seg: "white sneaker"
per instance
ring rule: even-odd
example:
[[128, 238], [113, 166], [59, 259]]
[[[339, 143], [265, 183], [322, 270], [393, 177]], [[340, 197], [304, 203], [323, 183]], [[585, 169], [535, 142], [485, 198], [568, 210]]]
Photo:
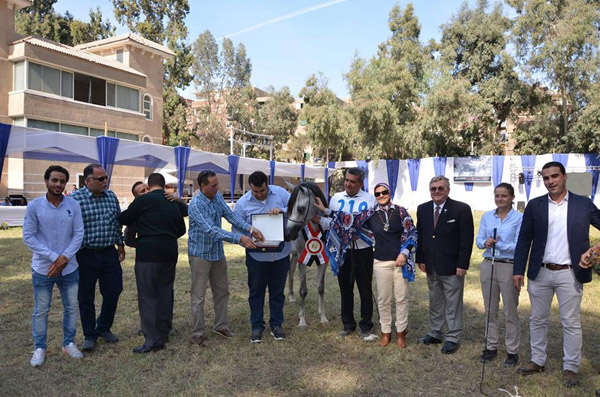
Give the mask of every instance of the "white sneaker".
[[362, 340], [365, 341], [370, 342], [375, 341], [379, 338], [377, 335], [370, 333], [366, 334], [361, 335]]
[[38, 348], [33, 351], [33, 353], [32, 357], [30, 361], [31, 366], [35, 367], [40, 366], [44, 363], [45, 358], [46, 350], [41, 348]]
[[62, 347], [63, 356], [64, 355], [68, 355], [73, 358], [77, 358], [78, 359], [83, 358], [83, 354], [79, 351], [76, 345], [72, 342], [68, 345]]

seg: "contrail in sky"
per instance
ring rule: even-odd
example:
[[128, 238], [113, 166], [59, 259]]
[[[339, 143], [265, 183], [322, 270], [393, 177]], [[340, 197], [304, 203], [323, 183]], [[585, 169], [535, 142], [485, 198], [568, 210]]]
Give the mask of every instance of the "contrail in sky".
[[347, 1], [348, 0], [332, 0], [326, 2], [309, 7], [278, 17], [272, 19], [264, 22], [241, 30], [224, 36], [218, 39], [228, 38], [259, 29], [265, 26], [280, 22], [286, 20], [308, 13], [314, 11]]

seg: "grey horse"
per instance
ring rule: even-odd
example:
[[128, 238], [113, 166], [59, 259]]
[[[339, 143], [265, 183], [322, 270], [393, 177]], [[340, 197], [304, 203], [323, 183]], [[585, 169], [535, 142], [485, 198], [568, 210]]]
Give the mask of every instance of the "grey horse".
[[[288, 219], [285, 230], [285, 237], [286, 241], [292, 241], [292, 255], [290, 261], [289, 278], [289, 287], [288, 298], [290, 302], [295, 302], [293, 287], [294, 274], [299, 258], [305, 247], [306, 242], [303, 233], [300, 232], [309, 222], [314, 229], [318, 228], [318, 224], [314, 224], [311, 220], [315, 215], [320, 215], [320, 211], [315, 207], [315, 197], [319, 198], [326, 207], [327, 201], [322, 191], [315, 183], [308, 181], [294, 187], [288, 205]], [[307, 266], [302, 265], [298, 266], [300, 282], [300, 306], [298, 327], [302, 329], [306, 329], [307, 325], [305, 317], [305, 299], [308, 293], [306, 276]], [[320, 323], [324, 326], [328, 326], [329, 323], [324, 310], [324, 282], [327, 265], [323, 264], [317, 266], [318, 294], [318, 313], [320, 316]]]

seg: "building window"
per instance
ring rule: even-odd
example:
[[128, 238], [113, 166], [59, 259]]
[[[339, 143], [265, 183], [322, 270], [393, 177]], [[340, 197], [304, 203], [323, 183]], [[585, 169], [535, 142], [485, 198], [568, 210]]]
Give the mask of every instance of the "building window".
[[123, 63], [124, 61], [124, 50], [122, 49], [117, 49], [116, 52], [116, 60], [119, 62]]
[[[72, 134], [95, 137], [105, 135], [104, 129], [94, 128], [82, 126], [32, 119], [27, 119], [27, 127], [39, 129], [43, 130], [56, 131]], [[141, 140], [137, 134], [122, 132], [118, 132], [114, 130], [108, 130], [106, 136], [135, 141]], [[14, 125], [24, 125], [25, 123], [23, 118], [17, 118], [13, 120]]]
[[106, 106], [106, 81], [98, 78], [77, 73], [74, 73], [74, 100], [104, 106]]
[[116, 132], [116, 137], [120, 139], [130, 140], [135, 141], [139, 141], [139, 136], [135, 134], [129, 133], [120, 132]]
[[25, 86], [25, 63], [26, 62], [22, 61], [14, 64], [14, 69], [13, 90], [15, 91], [19, 91], [24, 90]]
[[134, 111], [139, 112], [139, 91], [125, 86], [117, 85], [116, 88], [116, 107], [130, 110]]
[[75, 125], [63, 124], [61, 123], [60, 127], [60, 131], [63, 132], [73, 134], [88, 136], [88, 128], [86, 127], [79, 126]]
[[34, 90], [42, 92], [71, 98], [73, 97], [72, 86], [72, 81], [73, 77], [72, 73], [61, 71], [58, 69], [30, 62], [29, 61], [28, 76], [28, 89]]
[[145, 115], [145, 119], [152, 120], [153, 116], [152, 105], [152, 98], [149, 94], [145, 94], [143, 98], [143, 111]]
[[32, 119], [28, 119], [27, 122], [27, 126], [30, 128], [34, 128], [44, 130], [55, 131], [59, 131], [60, 127], [59, 123], [52, 122]]

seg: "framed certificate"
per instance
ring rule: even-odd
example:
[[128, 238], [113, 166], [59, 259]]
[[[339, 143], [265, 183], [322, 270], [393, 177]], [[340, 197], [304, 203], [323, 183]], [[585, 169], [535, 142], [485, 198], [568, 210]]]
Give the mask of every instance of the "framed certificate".
[[284, 240], [284, 217], [282, 213], [276, 215], [264, 214], [253, 214], [251, 217], [251, 225], [261, 231], [265, 239], [264, 241], [254, 241], [258, 248], [277, 248]]

